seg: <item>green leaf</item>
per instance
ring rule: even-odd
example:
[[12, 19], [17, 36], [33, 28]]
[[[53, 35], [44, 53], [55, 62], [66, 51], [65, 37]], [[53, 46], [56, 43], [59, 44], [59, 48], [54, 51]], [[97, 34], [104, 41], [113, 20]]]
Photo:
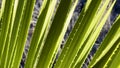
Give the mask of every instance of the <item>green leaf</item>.
[[42, 68], [48, 68], [52, 62], [52, 58], [54, 57], [54, 54], [56, 54], [56, 50], [57, 50], [60, 44], [61, 43], [65, 33], [67, 29], [67, 27], [69, 23], [72, 16], [73, 10], [74, 12], [75, 7], [77, 4], [78, 0], [72, 1], [74, 0], [67, 1], [69, 0], [61, 0], [57, 11], [52, 23], [50, 30], [48, 34], [47, 38], [43, 47], [43, 49], [40, 55], [39, 62], [38, 60], [37, 68], [41, 67]]
[[14, 57], [11, 65], [12, 68], [18, 68], [19, 66], [19, 64], [21, 60], [24, 49], [25, 44], [27, 37], [30, 24], [30, 22], [32, 18], [32, 13], [34, 8], [35, 0], [27, 0], [25, 3], [25, 5], [23, 13], [22, 18], [20, 22], [19, 32], [18, 35], [17, 40], [15, 45], [16, 45]]
[[[59, 52], [59, 48], [71, 19], [72, 16], [76, 6], [79, 0], [59, 0], [60, 3], [59, 5], [58, 0], [43, 0], [41, 8], [39, 11], [38, 15], [39, 15], [35, 29], [33, 33], [32, 38], [30, 41], [30, 46], [29, 51], [27, 56], [27, 60], [25, 60], [25, 68], [77, 68], [81, 68], [83, 64], [94, 44], [99, 35], [101, 30], [105, 23], [116, 1], [116, 0], [113, 1], [109, 0], [87, 0], [84, 7], [81, 12], [78, 19], [75, 24], [75, 25], [66, 42], [62, 51]], [[0, 68], [19, 68], [26, 43], [27, 38], [33, 11], [34, 11], [35, 1], [38, 2], [35, 0], [2, 0], [2, 6], [0, 9]], [[120, 14], [117, 19], [115, 21], [112, 27], [100, 45], [100, 46], [96, 53], [93, 57], [93, 59], [89, 65], [88, 68], [119, 68], [120, 66], [120, 62], [119, 64], [120, 58]]]
[[[6, 43], [7, 36], [9, 29], [10, 19], [11, 21], [12, 8], [14, 6], [12, 6], [14, 2], [14, 0], [8, 0], [6, 1], [5, 2], [5, 6], [4, 11], [2, 17], [3, 15], [2, 21], [2, 25], [1, 30], [2, 28], [0, 36], [0, 65], [1, 63], [1, 62], [2, 58], [1, 60], [5, 46], [5, 41]], [[4, 1], [3, 0], [3, 2], [4, 2]]]
[[7, 0], [3, 0], [2, 3], [0, 10], [0, 35], [1, 33], [2, 27], [1, 29], [2, 25], [2, 19], [3, 13], [5, 9], [5, 1]]
[[[113, 62], [113, 61], [115, 57], [118, 53], [120, 51], [120, 47], [119, 42], [120, 44], [120, 38], [119, 38], [112, 47], [109, 51], [110, 52], [106, 52], [108, 53], [98, 62], [97, 63], [94, 67], [101, 68], [101, 67], [108, 68], [110, 67]], [[118, 68], [116, 67], [118, 66], [114, 67], [114, 68]], [[114, 65], [113, 64], [113, 66], [114, 66]]]
[[115, 55], [115, 57], [114, 57], [112, 62], [109, 66], [109, 68], [120, 68], [120, 61], [119, 63], [120, 59], [119, 56], [120, 58], [120, 41], [118, 45], [119, 45], [119, 48]]
[[7, 61], [8, 53], [10, 40], [13, 26], [14, 22], [13, 22], [15, 18], [16, 9], [16, 5], [15, 7], [13, 7], [14, 5], [13, 3], [12, 8], [13, 6], [12, 11], [11, 18], [10, 22], [9, 29], [7, 36], [7, 39], [5, 45], [4, 51], [2, 57], [1, 63], [0, 67], [2, 68], [6, 68], [7, 64], [6, 66]]
[[2, 19], [3, 13], [5, 9], [5, 4], [6, 0], [2, 0], [2, 4], [0, 10], [0, 21]]
[[[94, 27], [92, 31], [86, 41], [81, 48], [78, 53], [75, 59], [77, 60], [74, 60], [74, 63], [78, 63], [80, 64], [76, 64], [80, 66], [84, 63], [85, 59], [84, 57], [85, 57], [86, 55], [86, 59], [89, 53], [87, 52], [91, 52], [90, 51], [93, 46], [101, 31], [103, 26], [104, 26], [105, 23], [107, 19], [110, 14], [113, 7], [115, 3], [115, 2], [112, 4], [110, 8], [106, 11], [105, 10], [107, 7], [109, 3], [109, 1], [104, 2], [104, 5], [101, 6], [101, 9], [99, 9], [98, 14], [97, 12], [95, 19], [94, 17], [94, 22], [98, 22]], [[83, 59], [84, 58], [84, 61]]]
[[[119, 24], [120, 20], [120, 16], [119, 16], [115, 23], [113, 25], [111, 29], [101, 44], [99, 48], [95, 54], [95, 55], [91, 62], [89, 66], [92, 67], [99, 61], [100, 61], [101, 58], [102, 60], [102, 56], [103, 58], [106, 53], [107, 55], [107, 53], [110, 49], [120, 36], [120, 22]], [[109, 43], [108, 44], [108, 42], [109, 42]]]
[[26, 63], [25, 68], [33, 68], [33, 66], [32, 66], [35, 62], [34, 63], [34, 58], [38, 58], [35, 56], [38, 46], [40, 48], [42, 48], [42, 45], [39, 45], [39, 42], [42, 43], [39, 41], [44, 40], [42, 38], [44, 35], [45, 30], [48, 25], [49, 24], [50, 24], [51, 19], [54, 12], [54, 11], [56, 4], [57, 1], [51, 0], [52, 1], [48, 0], [49, 1], [45, 0], [43, 3], [42, 8], [43, 10], [40, 11], [41, 14], [40, 15], [37, 22], [34, 33], [32, 37], [32, 38], [29, 51], [28, 54], [27, 60]]
[[[95, 19], [93, 19], [95, 16], [97, 12], [99, 6], [101, 2], [101, 0], [97, 1], [92, 1], [89, 6], [87, 11], [86, 12], [83, 16], [83, 18], [79, 20], [78, 18], [78, 22], [76, 24], [78, 23], [79, 23], [77, 28], [75, 26], [71, 34], [74, 34], [70, 36], [72, 37], [69, 37], [69, 38], [66, 44], [65, 45], [64, 49], [62, 50], [66, 49], [64, 50], [69, 50], [66, 52], [62, 51], [61, 55], [65, 56], [63, 57], [65, 58], [59, 58], [62, 56], [59, 57], [57, 63], [58, 61], [58, 65], [56, 62], [56, 67], [63, 68], [70, 67], [72, 63], [73, 61], [74, 63], [74, 60], [79, 50], [80, 49], [87, 38], [87, 37], [96, 23], [97, 22], [91, 22]], [[80, 18], [82, 17], [78, 17]], [[80, 22], [81, 22], [80, 24], [79, 22]], [[67, 47], [68, 46], [70, 47]], [[59, 63], [60, 62], [62, 63]]]
[[14, 6], [14, 11], [17, 11], [15, 12], [14, 12], [15, 18], [14, 16], [13, 21], [10, 22], [14, 22], [12, 31], [10, 32], [12, 32], [10, 40], [10, 43], [7, 45], [9, 46], [7, 60], [7, 65], [6, 63], [7, 67], [11, 67], [11, 64], [13, 59], [12, 58], [14, 54], [15, 46], [16, 41], [17, 39], [19, 28], [20, 23], [23, 12], [24, 7], [23, 9], [25, 2], [26, 1], [16, 0]]

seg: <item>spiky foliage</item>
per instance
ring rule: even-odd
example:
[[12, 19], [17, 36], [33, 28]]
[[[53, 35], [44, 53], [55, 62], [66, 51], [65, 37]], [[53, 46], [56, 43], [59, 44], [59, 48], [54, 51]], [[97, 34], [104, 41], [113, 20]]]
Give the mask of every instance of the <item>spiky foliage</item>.
[[[39, 17], [34, 31], [32, 37], [30, 44], [30, 46], [26, 61], [25, 68], [52, 68], [53, 66], [53, 62], [55, 61], [56, 55], [58, 51], [58, 48], [60, 45], [64, 36], [70, 21], [73, 13], [78, 2], [78, 0], [60, 0], [60, 4], [59, 4], [58, 8], [56, 8], [57, 0], [43, 0], [43, 2], [41, 8], [39, 12]], [[82, 10], [76, 23], [69, 36], [69, 37], [66, 42], [63, 49], [54, 66], [54, 68], [81, 68], [90, 51], [99, 35], [101, 30], [110, 14], [113, 7], [116, 1], [117, 0], [113, 0], [112, 4], [110, 0], [87, 0], [87, 2]], [[19, 65], [22, 58], [22, 56], [27, 38], [29, 28], [35, 3], [35, 0], [3, 0], [2, 2], [2, 6], [0, 14], [0, 68], [19, 68]], [[119, 58], [120, 56], [120, 16], [118, 16], [112, 27], [105, 38], [100, 45], [91, 62], [88, 66], [90, 68], [119, 68], [120, 66]], [[57, 9], [57, 11], [56, 12], [53, 10]]]

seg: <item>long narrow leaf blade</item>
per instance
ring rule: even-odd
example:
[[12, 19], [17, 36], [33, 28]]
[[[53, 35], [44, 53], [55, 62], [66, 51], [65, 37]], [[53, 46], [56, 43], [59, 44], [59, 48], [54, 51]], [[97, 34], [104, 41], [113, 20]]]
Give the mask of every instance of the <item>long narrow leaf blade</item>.
[[[52, 61], [53, 55], [54, 57], [55, 51], [56, 51], [64, 36], [65, 32], [67, 29], [67, 27], [69, 23], [72, 16], [72, 14], [74, 10], [78, 0], [72, 1], [74, 0], [67, 1], [69, 0], [61, 0], [60, 3], [60, 4], [56, 13], [55, 17], [53, 21], [49, 32], [47, 38], [45, 42], [45, 44], [43, 48], [42, 52], [40, 56], [40, 58], [38, 62], [37, 67], [37, 68], [41, 67], [39, 68], [48, 68], [50, 65]], [[72, 2], [74, 2], [74, 4], [72, 7]], [[69, 9], [72, 8], [71, 10]], [[54, 35], [54, 39], [53, 37]]]
[[48, 0], [45, 0], [43, 3], [42, 9], [44, 10], [40, 11], [41, 14], [40, 15], [38, 19], [38, 21], [36, 25], [36, 27], [34, 33], [32, 37], [32, 42], [31, 40], [30, 48], [28, 54], [27, 60], [26, 63], [25, 68], [32, 68], [33, 66], [32, 65], [36, 62], [33, 62], [34, 58], [37, 58], [35, 55], [38, 47], [42, 48], [40, 44], [39, 46], [39, 42], [44, 39], [42, 39], [42, 38], [44, 34], [46, 28], [48, 24], [50, 24], [51, 19], [54, 12], [55, 7], [57, 0], [53, 1], [55, 0], [49, 1], [51, 0], [46, 1]]
[[24, 12], [22, 16], [21, 23], [20, 22], [19, 32], [16, 44], [15, 54], [14, 57], [15, 55], [14, 59], [13, 57], [12, 68], [18, 68], [21, 60], [25, 45], [27, 37], [30, 24], [30, 22], [32, 18], [32, 13], [34, 8], [35, 0], [27, 0], [26, 3], [24, 10]]
[[12, 12], [12, 6], [14, 2], [14, 0], [8, 0], [6, 1], [5, 2], [5, 8], [3, 14], [2, 25], [1, 30], [2, 28], [0, 36], [0, 65], [1, 63], [1, 58], [4, 50], [5, 44], [6, 41], [9, 28], [10, 21]]
[[[112, 46], [117, 40], [120, 36], [120, 22], [119, 24], [120, 20], [120, 15], [117, 20], [113, 25], [107, 36], [105, 38], [101, 44], [100, 47], [96, 53], [93, 59], [90, 64], [90, 67], [92, 67], [105, 55], [109, 50]], [[108, 42], [109, 42], [109, 43], [108, 44]]]
[[[59, 63], [61, 60], [61, 64], [60, 64], [57, 66], [55, 67], [62, 68], [66, 68], [67, 65], [67, 67], [71, 66], [71, 65], [77, 54], [77, 53], [81, 47], [84, 42], [91, 31], [93, 27], [93, 24], [94, 26], [96, 22], [92, 22], [93, 19], [96, 13], [101, 2], [101, 0], [96, 0], [98, 1], [93, 1], [91, 2], [89, 7], [87, 11], [86, 10], [86, 14], [85, 14], [83, 19], [81, 20], [83, 21], [79, 21], [82, 23], [78, 25], [80, 25], [78, 29], [75, 30], [74, 35], [76, 36], [70, 37], [68, 38], [72, 40], [68, 42], [72, 42], [69, 44], [70, 43], [66, 44], [65, 43], [65, 47], [66, 45], [70, 45], [70, 47], [66, 47], [68, 50], [66, 54], [64, 56], [66, 57], [62, 59], [60, 59]], [[62, 53], [64, 53], [63, 51]], [[59, 58], [58, 59], [59, 61]]]

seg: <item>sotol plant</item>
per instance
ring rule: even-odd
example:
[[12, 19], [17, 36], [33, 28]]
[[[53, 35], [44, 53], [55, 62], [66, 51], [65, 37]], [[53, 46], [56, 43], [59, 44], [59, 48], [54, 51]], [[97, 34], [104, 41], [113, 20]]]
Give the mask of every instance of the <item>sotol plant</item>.
[[[39, 12], [39, 17], [33, 34], [32, 37], [29, 50], [27, 57], [26, 63], [25, 64], [25, 68], [51, 68], [53, 67], [53, 63], [56, 57], [57, 51], [58, 53], [58, 48], [64, 36], [71, 18], [75, 8], [78, 2], [78, 0], [60, 0], [60, 4], [59, 4], [58, 8], [55, 7], [57, 3], [57, 0], [43, 0], [43, 2], [41, 8]], [[54, 66], [54, 68], [81, 68], [96, 40], [99, 35], [101, 30], [107, 19], [116, 1], [117, 0], [113, 0], [112, 4], [110, 0], [87, 0], [87, 2], [82, 10], [76, 23], [65, 44], [63, 49]], [[2, 6], [0, 12], [0, 68], [19, 68], [20, 60], [21, 62], [23, 52], [24, 50], [25, 44], [27, 37], [33, 10], [35, 4], [35, 0], [2, 0]], [[89, 65], [87, 66], [90, 68], [120, 68], [120, 38], [120, 16], [118, 16], [118, 17], [115, 21], [112, 27], [105, 38], [100, 45], [99, 49], [98, 49]], [[57, 9], [57, 11], [56, 12], [53, 10]]]

